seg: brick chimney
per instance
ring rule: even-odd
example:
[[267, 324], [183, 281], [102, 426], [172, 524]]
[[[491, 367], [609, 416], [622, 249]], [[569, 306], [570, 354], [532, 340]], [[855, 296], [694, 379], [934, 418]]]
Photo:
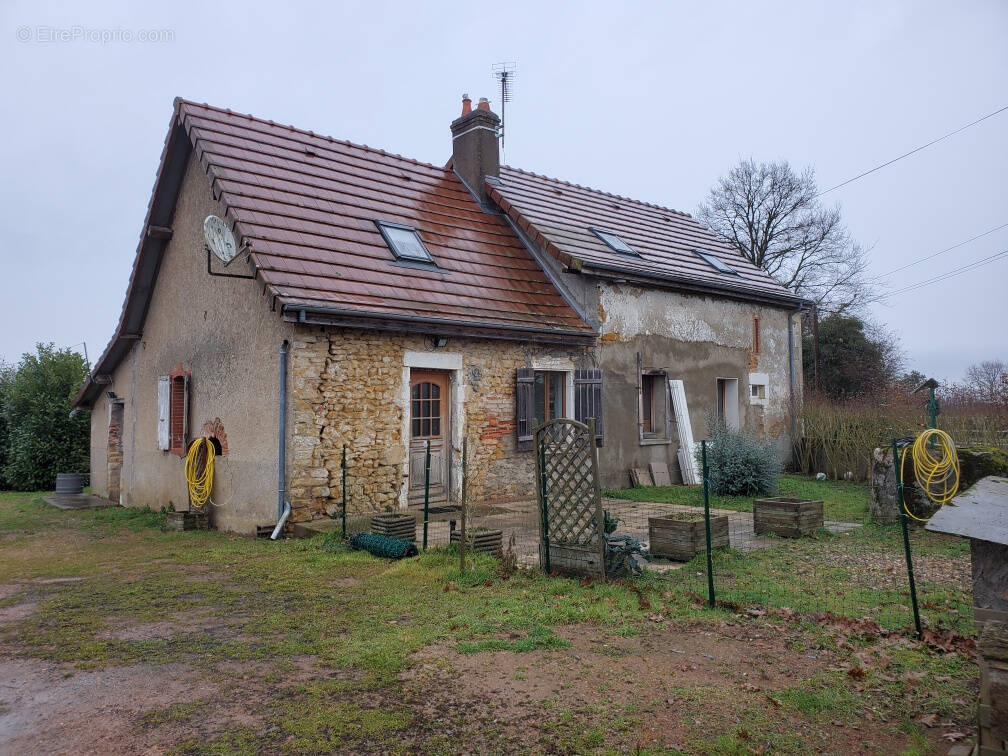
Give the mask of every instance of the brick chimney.
[[500, 172], [500, 158], [497, 132], [500, 124], [500, 118], [490, 110], [489, 103], [486, 98], [481, 98], [474, 110], [468, 95], [463, 95], [461, 116], [451, 123], [451, 128], [453, 143], [453, 167], [455, 172], [466, 184], [482, 205], [490, 204], [485, 191], [484, 179], [488, 176], [498, 177]]

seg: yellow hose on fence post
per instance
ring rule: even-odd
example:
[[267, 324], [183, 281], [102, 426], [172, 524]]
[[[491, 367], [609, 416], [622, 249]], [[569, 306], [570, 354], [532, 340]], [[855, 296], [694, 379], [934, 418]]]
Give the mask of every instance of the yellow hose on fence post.
[[[908, 449], [913, 462], [914, 476], [918, 485], [932, 502], [940, 506], [948, 503], [958, 492], [960, 477], [960, 471], [956, 447], [951, 437], [941, 429], [931, 428], [919, 434], [912, 445], [904, 447], [900, 461], [901, 475], [905, 476], [905, 465]], [[919, 517], [912, 513], [906, 505], [904, 497], [903, 507], [909, 517], [921, 522], [927, 522], [926, 518]], [[931, 450], [932, 444], [937, 455]]]
[[[215, 449], [212, 442], [207, 437], [201, 437], [193, 442], [186, 457], [185, 468], [185, 473], [188, 485], [190, 501], [192, 508], [198, 511], [203, 509], [210, 497], [213, 482]], [[201, 449], [205, 450], [205, 461], [200, 471], [199, 458]]]

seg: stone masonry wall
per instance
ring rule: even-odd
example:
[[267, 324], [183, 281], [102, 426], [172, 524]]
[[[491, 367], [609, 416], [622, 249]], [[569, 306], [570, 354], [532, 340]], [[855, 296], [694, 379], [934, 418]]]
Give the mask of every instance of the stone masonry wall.
[[107, 497], [112, 501], [118, 503], [120, 499], [121, 481], [121, 472], [123, 461], [122, 436], [123, 405], [119, 403], [111, 404], [108, 432], [107, 457]]
[[400, 338], [350, 331], [337, 335], [319, 328], [298, 335], [292, 345], [290, 399], [293, 412], [293, 428], [288, 455], [289, 494], [292, 506], [292, 521], [303, 521], [325, 516], [326, 507], [340, 503], [342, 445], [347, 445], [348, 473], [348, 510], [379, 511], [397, 505], [404, 453], [401, 437], [402, 409], [394, 402], [400, 390], [402, 347]]
[[347, 446], [347, 499], [349, 512], [379, 511], [406, 506], [407, 464], [408, 354], [423, 353], [439, 357], [460, 357], [461, 369], [451, 370], [451, 498], [456, 501], [460, 494], [461, 441], [464, 433], [469, 440], [469, 489], [471, 502], [507, 501], [533, 497], [533, 455], [515, 449], [515, 369], [532, 365], [534, 360], [551, 357], [573, 361], [584, 358], [583, 350], [545, 347], [527, 343], [479, 339], [450, 338], [446, 346], [435, 350], [425, 337], [364, 330], [314, 327], [301, 329], [291, 348], [290, 404], [293, 415], [288, 458], [289, 492], [294, 523], [322, 517], [337, 511], [341, 500], [340, 460], [343, 444]]

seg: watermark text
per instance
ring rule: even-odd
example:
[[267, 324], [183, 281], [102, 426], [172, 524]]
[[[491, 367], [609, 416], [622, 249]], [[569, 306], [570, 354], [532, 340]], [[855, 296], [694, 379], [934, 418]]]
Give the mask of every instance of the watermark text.
[[60, 26], [36, 25], [38, 26], [24, 25], [17, 28], [16, 37], [19, 42], [26, 43], [32, 42], [47, 44], [78, 44], [101, 45], [120, 43], [162, 43], [175, 41], [175, 31], [171, 29], [133, 29], [118, 27], [89, 27], [80, 25]]

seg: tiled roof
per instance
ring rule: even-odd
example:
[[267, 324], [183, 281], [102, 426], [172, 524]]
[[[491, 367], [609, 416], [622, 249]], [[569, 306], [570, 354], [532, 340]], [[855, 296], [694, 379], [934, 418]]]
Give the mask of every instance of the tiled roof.
[[[182, 101], [179, 115], [200, 160], [235, 225], [236, 236], [251, 248], [251, 259], [265, 285], [287, 309], [330, 308], [367, 317], [426, 317], [483, 327], [499, 327], [542, 332], [565, 331], [591, 336], [592, 330], [568, 304], [502, 217], [484, 212], [456, 175], [448, 169], [213, 107]], [[379, 220], [415, 227], [437, 264], [437, 270], [396, 264], [374, 221]]]
[[[793, 301], [800, 301], [765, 272], [722, 243], [688, 214], [508, 167], [502, 167], [500, 178], [487, 180], [488, 193], [510, 218], [542, 248], [568, 266], [585, 270], [614, 270], [643, 277], [672, 278], [701, 285]], [[615, 233], [640, 254], [636, 256], [615, 252], [591, 231], [591, 227]], [[694, 252], [698, 249], [713, 255], [737, 271], [738, 275], [720, 273]]]

